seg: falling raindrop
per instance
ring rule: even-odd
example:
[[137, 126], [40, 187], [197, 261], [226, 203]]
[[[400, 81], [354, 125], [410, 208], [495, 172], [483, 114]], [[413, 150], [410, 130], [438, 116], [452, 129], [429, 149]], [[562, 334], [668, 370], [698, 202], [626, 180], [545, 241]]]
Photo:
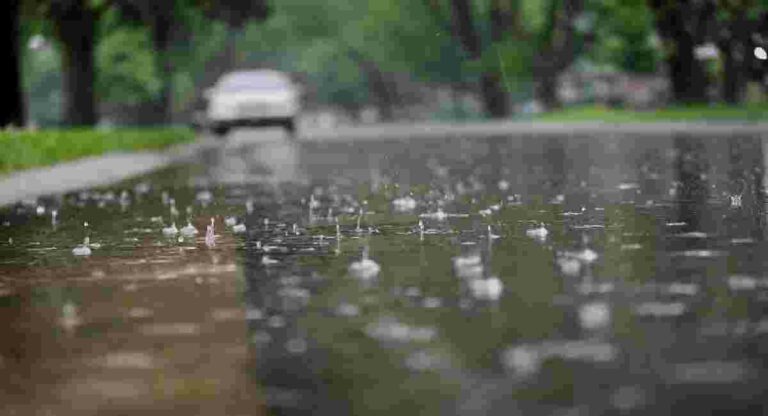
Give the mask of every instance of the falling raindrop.
[[355, 232], [360, 233], [362, 232], [361, 226], [361, 222], [363, 215], [363, 210], [361, 207], [359, 210], [357, 221], [357, 225], [355, 231]]

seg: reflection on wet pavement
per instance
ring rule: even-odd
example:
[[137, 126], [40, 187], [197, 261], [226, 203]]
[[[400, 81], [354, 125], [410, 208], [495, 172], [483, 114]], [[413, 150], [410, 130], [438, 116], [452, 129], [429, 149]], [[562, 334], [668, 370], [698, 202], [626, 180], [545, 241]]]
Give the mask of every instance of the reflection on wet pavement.
[[0, 398], [12, 414], [123, 414], [127, 412], [217, 414], [375, 414], [379, 413], [489, 415], [516, 413], [543, 415], [718, 413], [764, 414], [768, 299], [765, 259], [764, 137], [537, 137], [336, 143], [251, 140], [244, 134], [203, 152], [198, 161], [110, 187], [33, 201], [0, 210], [0, 321], [8, 340], [0, 348]]

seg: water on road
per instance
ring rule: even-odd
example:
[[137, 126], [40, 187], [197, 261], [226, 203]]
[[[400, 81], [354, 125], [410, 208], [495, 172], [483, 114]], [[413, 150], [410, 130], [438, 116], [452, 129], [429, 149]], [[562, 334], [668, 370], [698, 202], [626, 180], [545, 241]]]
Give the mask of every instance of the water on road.
[[768, 341], [765, 208], [765, 138], [756, 136], [703, 137], [651, 135], [460, 137], [439, 139], [314, 142], [293, 141], [269, 131], [242, 130], [202, 152], [195, 160], [113, 186], [28, 201], [0, 210], [0, 400], [9, 414], [366, 414], [547, 415], [637, 414], [765, 414]]

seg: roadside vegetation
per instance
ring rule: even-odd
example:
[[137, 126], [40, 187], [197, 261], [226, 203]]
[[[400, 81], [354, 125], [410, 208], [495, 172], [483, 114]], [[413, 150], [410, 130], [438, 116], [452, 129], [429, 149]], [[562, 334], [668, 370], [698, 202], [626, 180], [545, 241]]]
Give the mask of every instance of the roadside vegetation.
[[[401, 2], [374, 0], [308, 2], [304, 0], [218, 0], [13, 0], [1, 15], [5, 20], [0, 32], [9, 48], [7, 60], [15, 75], [0, 79], [7, 108], [0, 108], [0, 125], [31, 126], [160, 125], [191, 120], [205, 104], [203, 92], [222, 74], [233, 69], [266, 67], [290, 72], [304, 88], [304, 108], [332, 112], [352, 122], [364, 120], [393, 121], [439, 118], [456, 120], [518, 118], [515, 108], [540, 108], [562, 118], [559, 108], [577, 103], [659, 106], [704, 105], [711, 102], [736, 106], [768, 100], [768, 1], [756, 1], [534, 0], [422, 0]], [[565, 112], [579, 115], [583, 108]]]
[[561, 122], [601, 121], [618, 123], [639, 122], [661, 122], [666, 121], [689, 122], [700, 122], [705, 121], [709, 122], [726, 121], [734, 122], [743, 121], [768, 121], [768, 104], [762, 103], [735, 106], [722, 104], [712, 105], [701, 105], [673, 106], [643, 111], [592, 105], [571, 107], [540, 114], [533, 117], [534, 121]]
[[164, 148], [175, 144], [193, 141], [195, 134], [191, 129], [181, 128], [141, 128], [106, 130], [83, 129], [43, 130], [38, 131], [24, 130], [10, 130], [0, 131], [0, 174], [6, 174], [12, 171], [47, 165], [110, 152], [151, 150]]

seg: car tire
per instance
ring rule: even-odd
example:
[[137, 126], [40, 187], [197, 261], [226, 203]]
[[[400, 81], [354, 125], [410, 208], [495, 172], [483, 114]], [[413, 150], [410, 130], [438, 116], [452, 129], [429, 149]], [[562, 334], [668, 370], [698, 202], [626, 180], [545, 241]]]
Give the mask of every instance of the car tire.
[[295, 137], [296, 135], [296, 126], [294, 118], [289, 118], [283, 121], [283, 126], [286, 131], [291, 137]]
[[229, 127], [224, 125], [213, 126], [212, 130], [214, 134], [215, 135], [221, 137], [225, 135], [226, 135], [229, 130]]

